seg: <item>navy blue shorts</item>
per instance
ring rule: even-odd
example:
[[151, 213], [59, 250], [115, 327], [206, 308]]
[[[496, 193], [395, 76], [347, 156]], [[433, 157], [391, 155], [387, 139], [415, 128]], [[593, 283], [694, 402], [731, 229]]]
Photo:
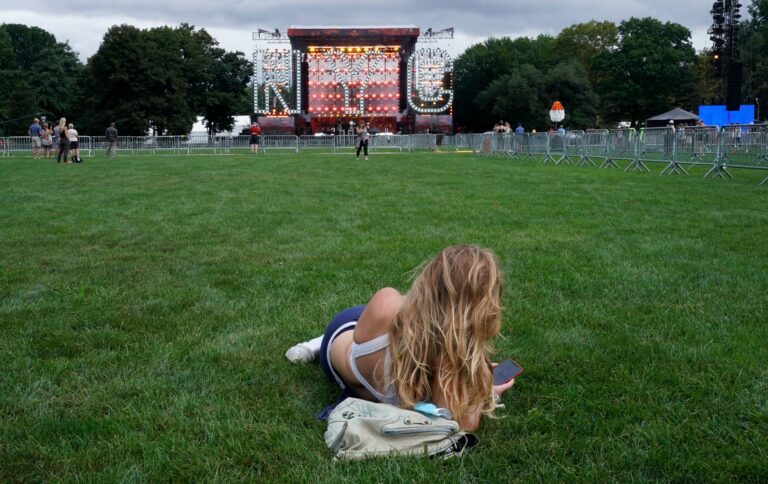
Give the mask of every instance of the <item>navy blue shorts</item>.
[[320, 356], [320, 365], [323, 371], [330, 380], [336, 383], [344, 390], [345, 386], [338, 375], [332, 370], [330, 359], [330, 347], [333, 340], [339, 335], [347, 331], [353, 330], [363, 311], [367, 305], [360, 305], [345, 310], [337, 314], [332, 320], [325, 331], [321, 345]]

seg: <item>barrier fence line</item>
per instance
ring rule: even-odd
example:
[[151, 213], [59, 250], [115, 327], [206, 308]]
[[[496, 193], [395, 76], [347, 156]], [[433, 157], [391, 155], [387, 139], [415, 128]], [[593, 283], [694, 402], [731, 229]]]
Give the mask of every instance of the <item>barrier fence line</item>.
[[[548, 152], [548, 137], [547, 133], [532, 133], [529, 138], [529, 150], [528, 159], [536, 159], [540, 157], [546, 157]], [[546, 163], [546, 160], [543, 161]]]
[[578, 166], [584, 166], [589, 164], [586, 154], [585, 141], [586, 143], [586, 135], [584, 131], [570, 131], [563, 135], [564, 139], [565, 153], [565, 158], [568, 163]]
[[583, 165], [590, 164], [597, 167], [597, 161], [604, 161], [608, 159], [608, 154], [609, 130], [589, 130], [585, 132], [584, 151], [585, 159]]
[[261, 138], [260, 147], [265, 153], [271, 150], [280, 150], [282, 149], [295, 151], [298, 155], [301, 151], [298, 136], [280, 135], [263, 135]]
[[[717, 168], [729, 176], [728, 168], [754, 169], [764, 170], [768, 169], [768, 127], [764, 125], [733, 125], [723, 127], [720, 133], [720, 158]], [[761, 187], [768, 182], [768, 176], [760, 183]]]
[[529, 142], [530, 138], [528, 133], [515, 133], [513, 136], [513, 153], [512, 157], [518, 159], [529, 156]]
[[418, 150], [437, 151], [437, 135], [433, 134], [416, 134], [414, 135], [402, 135], [404, 136], [408, 136], [410, 140], [410, 151]]
[[410, 151], [411, 148], [409, 136], [389, 134], [387, 135], [370, 136], [369, 143], [369, 148], [371, 152], [382, 152], [386, 150], [396, 150], [400, 152], [404, 151]]
[[[576, 131], [552, 133], [498, 133], [445, 135], [427, 134], [402, 135], [385, 133], [371, 136], [368, 146], [371, 152], [457, 151], [468, 150], [479, 156], [515, 159], [536, 159], [557, 165], [597, 166], [601, 160], [600, 168], [620, 168], [619, 162], [627, 161], [624, 171], [652, 172], [647, 163], [660, 163], [665, 165], [659, 174], [690, 174], [685, 166], [709, 166], [705, 177], [732, 178], [731, 169], [768, 170], [768, 125], [733, 125], [721, 127], [699, 127], [624, 129]], [[83, 156], [106, 156], [123, 152], [134, 154], [230, 154], [235, 150], [248, 150], [250, 136], [203, 135], [181, 136], [121, 136], [112, 144], [103, 136], [79, 136], [79, 148]], [[357, 148], [356, 135], [295, 136], [291, 135], [263, 135], [259, 147], [265, 152], [276, 150], [289, 150], [300, 154], [302, 150], [324, 150], [336, 153]], [[16, 153], [32, 153], [32, 140], [29, 136], [0, 137], [0, 152], [4, 158]], [[55, 142], [51, 149], [54, 157], [59, 146]], [[760, 184], [768, 184], [768, 176]]]
[[545, 134], [547, 140], [546, 149], [546, 155], [543, 163], [553, 162], [556, 166], [562, 163], [567, 164], [572, 164], [566, 155], [566, 143], [564, 134], [554, 132]]
[[472, 142], [474, 134], [463, 133], [455, 135], [456, 141], [456, 147], [457, 151], [460, 150], [473, 150], [473, 142]]

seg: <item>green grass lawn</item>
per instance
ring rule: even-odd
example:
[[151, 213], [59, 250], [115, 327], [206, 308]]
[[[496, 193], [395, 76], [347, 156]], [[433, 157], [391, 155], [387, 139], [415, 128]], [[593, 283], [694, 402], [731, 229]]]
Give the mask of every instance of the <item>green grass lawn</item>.
[[[273, 153], [257, 156], [128, 156], [63, 166], [25, 156], [0, 160], [0, 482], [78, 480], [115, 481], [224, 480], [362, 482], [370, 481], [479, 482], [582, 480], [768, 480], [768, 187], [758, 187], [760, 173], [737, 172], [733, 181], [672, 177], [474, 157], [468, 154], [376, 154], [366, 163], [347, 155]], [[456, 460], [386, 459], [348, 463], [333, 462], [323, 442], [324, 424], [313, 415], [338, 395], [316, 364], [292, 367], [282, 355], [291, 344], [320, 334], [336, 311], [365, 301], [381, 286], [407, 290], [412, 269], [446, 245], [476, 243], [496, 251], [506, 275], [503, 337], [497, 341], [498, 359], [511, 355], [527, 368], [494, 420], [483, 421], [478, 449]]]

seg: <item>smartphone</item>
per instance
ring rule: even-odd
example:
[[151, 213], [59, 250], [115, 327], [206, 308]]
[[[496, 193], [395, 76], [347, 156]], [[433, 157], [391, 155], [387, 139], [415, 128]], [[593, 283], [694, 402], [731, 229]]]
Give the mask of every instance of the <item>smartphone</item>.
[[494, 368], [493, 373], [493, 385], [500, 385], [506, 383], [520, 374], [525, 370], [522, 367], [511, 359], [507, 359]]

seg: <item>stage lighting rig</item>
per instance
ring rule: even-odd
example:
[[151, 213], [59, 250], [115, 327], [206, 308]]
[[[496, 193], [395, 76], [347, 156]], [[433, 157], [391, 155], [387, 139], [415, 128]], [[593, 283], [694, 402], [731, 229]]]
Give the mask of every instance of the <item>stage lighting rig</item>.
[[739, 0], [716, 0], [713, 4], [711, 11], [713, 23], [709, 30], [712, 47], [711, 51], [714, 77], [723, 79], [723, 88], [726, 105], [728, 110], [739, 110], [741, 102], [742, 67], [740, 60], [739, 41], [739, 35], [741, 16], [740, 10], [742, 6]]

